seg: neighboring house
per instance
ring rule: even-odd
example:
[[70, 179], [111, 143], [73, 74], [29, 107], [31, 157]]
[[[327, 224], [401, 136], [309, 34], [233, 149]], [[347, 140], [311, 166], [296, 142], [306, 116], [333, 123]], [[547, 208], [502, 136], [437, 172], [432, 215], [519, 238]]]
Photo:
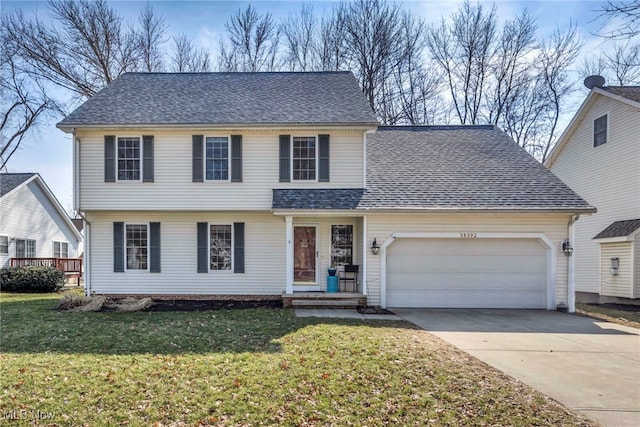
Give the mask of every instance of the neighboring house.
[[582, 218], [575, 223], [574, 253], [576, 290], [579, 298], [585, 301], [606, 300], [597, 296], [629, 299], [640, 298], [640, 87], [594, 86], [562, 135], [545, 165], [555, 174], [588, 202], [597, 208], [597, 214]]
[[0, 267], [8, 266], [11, 258], [74, 258], [78, 255], [78, 251], [82, 241], [82, 236], [44, 181], [38, 173], [0, 173]]
[[561, 245], [568, 237], [569, 222], [576, 213], [590, 213], [594, 209], [494, 126], [380, 127], [351, 72], [322, 72], [314, 73], [210, 73], [192, 74], [126, 73], [60, 122], [58, 127], [74, 136], [74, 205], [86, 217], [85, 278], [89, 294], [153, 295], [171, 298], [276, 298], [325, 291], [328, 266], [359, 265], [356, 293], [365, 297], [368, 305], [387, 307], [465, 307], [572, 308], [572, 295]]

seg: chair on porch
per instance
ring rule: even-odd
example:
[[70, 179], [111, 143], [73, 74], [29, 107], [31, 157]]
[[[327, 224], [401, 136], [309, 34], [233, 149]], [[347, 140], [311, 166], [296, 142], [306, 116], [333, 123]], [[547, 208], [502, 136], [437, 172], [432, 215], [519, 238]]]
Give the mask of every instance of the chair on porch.
[[342, 283], [345, 282], [345, 293], [347, 290], [347, 285], [350, 281], [353, 287], [353, 292], [357, 292], [357, 282], [358, 278], [359, 266], [357, 265], [345, 265], [343, 271], [339, 272], [339, 279], [340, 289], [342, 292]]

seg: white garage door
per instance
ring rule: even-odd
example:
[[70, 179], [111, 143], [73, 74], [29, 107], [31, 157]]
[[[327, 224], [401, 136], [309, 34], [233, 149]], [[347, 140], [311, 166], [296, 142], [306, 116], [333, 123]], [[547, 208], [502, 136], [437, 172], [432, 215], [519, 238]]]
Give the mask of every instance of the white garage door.
[[447, 239], [399, 238], [387, 248], [387, 276], [386, 287], [388, 307], [482, 308], [546, 308], [547, 259], [545, 246], [538, 239]]

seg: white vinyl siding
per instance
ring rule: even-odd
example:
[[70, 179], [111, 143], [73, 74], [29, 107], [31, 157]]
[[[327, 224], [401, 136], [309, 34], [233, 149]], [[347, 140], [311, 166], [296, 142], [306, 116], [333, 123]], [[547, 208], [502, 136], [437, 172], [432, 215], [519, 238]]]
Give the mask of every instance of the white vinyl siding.
[[[100, 210], [156, 210], [179, 211], [212, 210], [238, 211], [249, 210], [263, 211], [270, 210], [272, 205], [272, 189], [277, 188], [363, 188], [363, 131], [349, 130], [314, 129], [306, 131], [299, 129], [285, 129], [270, 131], [247, 131], [240, 129], [229, 129], [220, 133], [225, 134], [242, 135], [243, 171], [242, 182], [235, 185], [218, 185], [214, 183], [216, 193], [212, 195], [212, 186], [192, 182], [192, 134], [214, 134], [205, 129], [171, 130], [145, 129], [137, 132], [154, 135], [154, 185], [146, 185], [141, 182], [129, 182], [125, 187], [104, 182], [104, 136], [108, 132], [78, 130], [76, 136], [80, 141], [80, 207], [83, 211]], [[279, 182], [279, 134], [309, 135], [330, 134], [331, 141], [330, 158], [331, 182], [300, 181], [287, 183]]]
[[[632, 248], [633, 242], [621, 242], [619, 243], [605, 243], [601, 244], [601, 264], [600, 268], [601, 272], [601, 295], [628, 298], [632, 298], [634, 293], [632, 286], [633, 276], [633, 265]], [[611, 263], [611, 258], [618, 258], [619, 262], [618, 275], [612, 275], [610, 271]]]
[[[53, 257], [53, 248], [52, 241], [64, 241], [69, 242], [69, 257], [77, 257], [79, 243], [76, 235], [60, 215], [58, 211], [47, 197], [42, 187], [35, 180], [6, 195], [0, 199], [0, 234], [18, 239], [28, 239], [36, 241], [36, 257]], [[9, 240], [9, 254], [0, 254], [0, 267], [8, 265], [9, 259], [16, 256], [16, 240]], [[29, 221], [24, 220], [29, 217]]]
[[[551, 167], [551, 171], [583, 198], [599, 211], [595, 214], [582, 216], [575, 224], [575, 240], [574, 245], [576, 291], [596, 293], [600, 292], [600, 244], [592, 238], [615, 221], [627, 220], [640, 218], [640, 111], [636, 108], [602, 96], [593, 97], [591, 105], [562, 150]], [[594, 149], [593, 144], [593, 124], [594, 120], [608, 113], [608, 128], [607, 143]]]
[[[557, 248], [556, 264], [555, 303], [568, 305], [567, 284], [567, 259], [559, 249], [561, 242], [567, 238], [567, 225], [570, 217], [566, 215], [486, 214], [367, 214], [367, 241], [371, 242], [375, 237], [381, 246], [394, 233], [412, 233], [447, 232], [462, 233], [466, 232], [481, 233], [543, 233]], [[368, 305], [381, 305], [380, 273], [381, 257], [368, 254], [367, 273]]]

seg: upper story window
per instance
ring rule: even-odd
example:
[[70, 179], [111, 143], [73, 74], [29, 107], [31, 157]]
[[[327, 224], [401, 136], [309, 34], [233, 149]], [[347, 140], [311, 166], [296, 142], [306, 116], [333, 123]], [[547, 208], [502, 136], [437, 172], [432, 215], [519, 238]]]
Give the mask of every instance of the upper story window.
[[9, 252], [9, 240], [8, 236], [0, 236], [0, 254], [8, 254]]
[[134, 181], [139, 181], [141, 177], [141, 146], [139, 137], [117, 137], [117, 175], [119, 181], [131, 180]]
[[293, 180], [308, 180], [315, 181], [316, 179], [317, 162], [316, 137], [293, 137], [292, 152], [292, 164]]
[[206, 137], [206, 155], [205, 159], [206, 169], [206, 180], [221, 181], [229, 181], [229, 137]]
[[604, 144], [607, 142], [608, 134], [608, 115], [604, 115], [594, 120], [594, 127], [593, 125], [594, 133], [593, 146], [596, 147]]
[[126, 264], [128, 270], [146, 270], [148, 265], [148, 228], [147, 224], [127, 224], [125, 233], [126, 241]]
[[16, 239], [16, 258], [32, 258], [36, 257], [36, 241], [28, 239]]
[[65, 242], [54, 241], [53, 244], [53, 254], [54, 258], [68, 258], [69, 256], [68, 248], [68, 244], [69, 243]]

